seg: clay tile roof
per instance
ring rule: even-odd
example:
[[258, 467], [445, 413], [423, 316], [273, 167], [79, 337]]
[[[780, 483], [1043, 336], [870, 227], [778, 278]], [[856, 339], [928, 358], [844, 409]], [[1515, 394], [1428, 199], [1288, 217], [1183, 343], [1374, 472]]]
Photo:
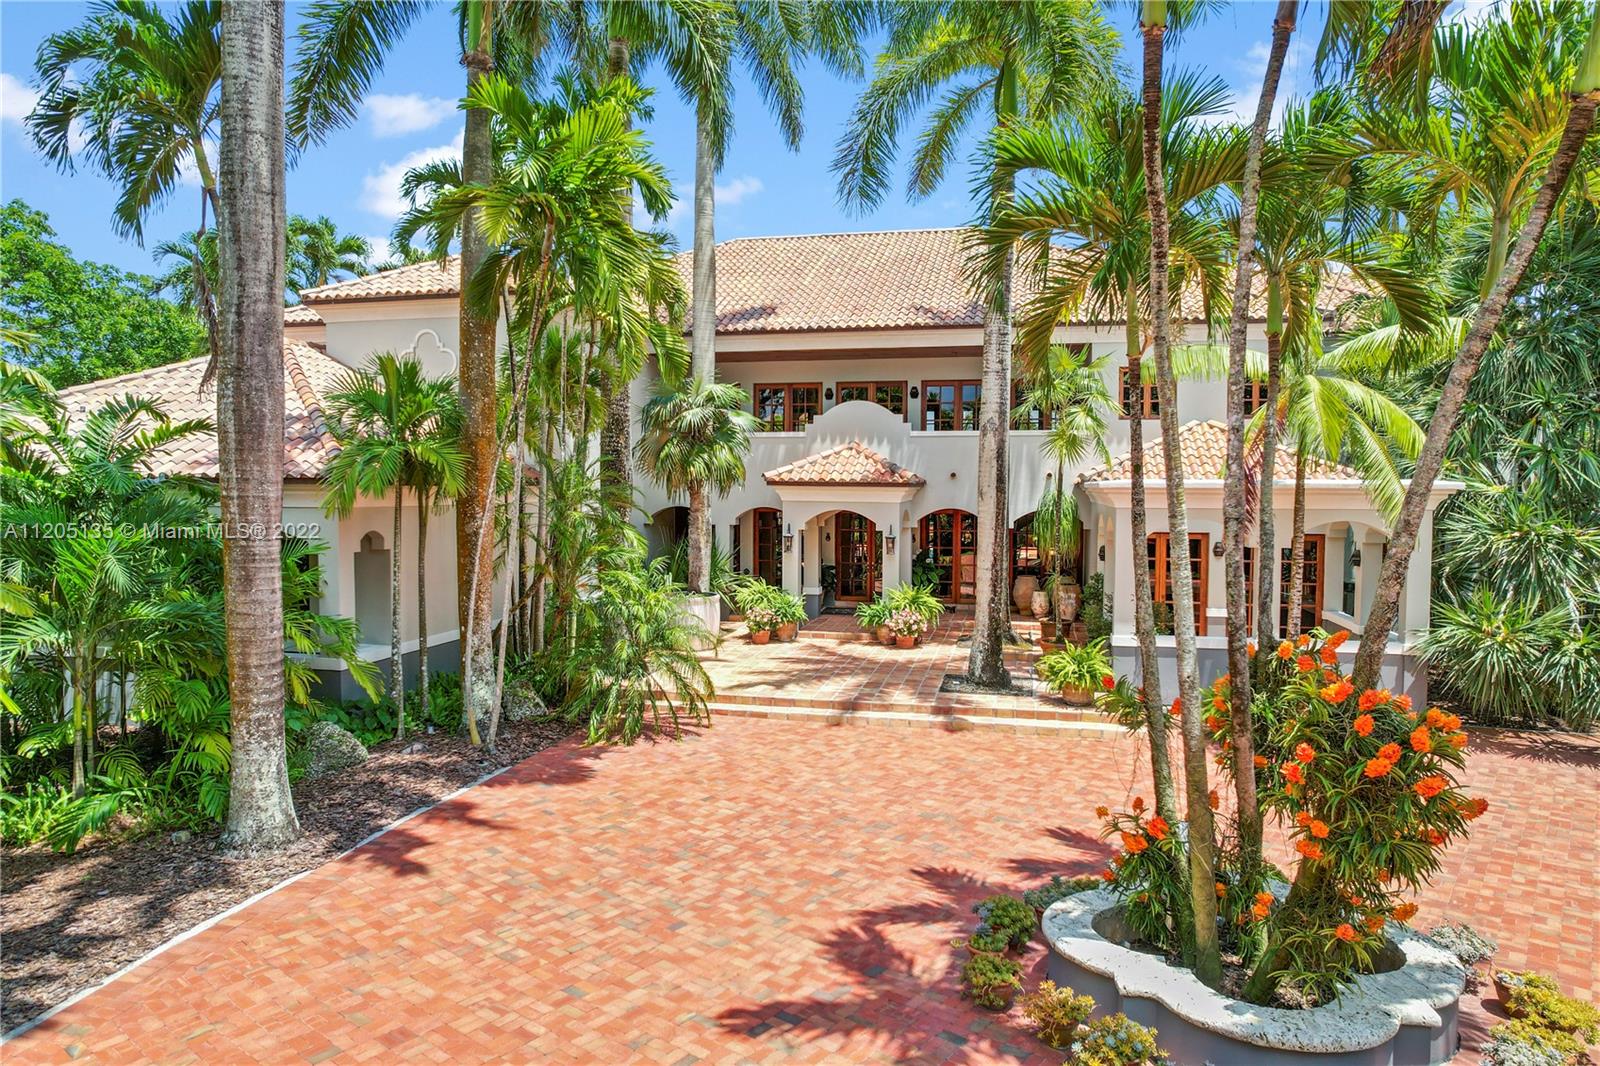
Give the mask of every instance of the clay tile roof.
[[[1226, 459], [1227, 425], [1220, 421], [1191, 421], [1179, 429], [1185, 481], [1218, 481], [1223, 478]], [[1132, 476], [1131, 456], [1125, 455], [1116, 458], [1110, 465], [1085, 472], [1078, 480], [1085, 483], [1128, 481]], [[1312, 458], [1307, 460], [1307, 477], [1311, 480], [1338, 480], [1360, 482], [1360, 476], [1348, 467]], [[1161, 439], [1145, 442], [1145, 475], [1147, 482], [1163, 482], [1166, 476], [1165, 458]], [[1295, 464], [1295, 454], [1280, 444], [1275, 464], [1275, 479], [1287, 484], [1291, 479]]]
[[768, 485], [866, 485], [919, 486], [925, 484], [924, 478], [894, 463], [857, 441], [848, 443], [808, 457], [767, 472], [763, 476]]
[[[982, 327], [983, 312], [962, 271], [968, 257], [969, 228], [930, 229], [738, 238], [717, 245], [717, 332], [724, 335], [860, 329]], [[459, 257], [450, 257], [442, 268], [432, 260], [302, 291], [301, 298], [311, 304], [360, 300], [453, 296], [459, 292]], [[1323, 287], [1323, 310], [1331, 310], [1353, 293], [1352, 285], [1335, 278]], [[1197, 289], [1182, 295], [1183, 318], [1202, 321], [1205, 309]], [[692, 256], [685, 251], [674, 260], [686, 291], [691, 285]], [[1116, 322], [1085, 309], [1073, 317], [1072, 325], [1108, 325]], [[1265, 317], [1264, 285], [1258, 282], [1250, 316], [1258, 321]], [[1021, 308], [1029, 297], [1030, 279], [1018, 276], [1017, 306]]]
[[[323, 399], [347, 368], [312, 345], [286, 340], [283, 351], [285, 382], [285, 478], [318, 478], [339, 449], [324, 420]], [[216, 422], [215, 387], [200, 388], [207, 360], [203, 357], [61, 390], [59, 396], [75, 420], [112, 399], [130, 395], [154, 400], [173, 421], [201, 419]], [[215, 479], [219, 472], [218, 444], [214, 433], [193, 434], [171, 444], [158, 453], [148, 472], [154, 475], [181, 474]]]
[[438, 261], [430, 260], [303, 290], [299, 293], [303, 302], [312, 304], [356, 300], [456, 296], [459, 292], [459, 256], [450, 256], [441, 267]]
[[303, 304], [290, 305], [284, 309], [284, 324], [289, 325], [314, 325], [323, 323], [322, 317], [313, 309]]

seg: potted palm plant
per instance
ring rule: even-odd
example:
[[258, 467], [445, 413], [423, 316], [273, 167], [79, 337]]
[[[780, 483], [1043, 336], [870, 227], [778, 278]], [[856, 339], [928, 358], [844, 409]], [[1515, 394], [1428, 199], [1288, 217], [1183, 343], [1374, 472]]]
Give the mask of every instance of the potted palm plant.
[[1082, 646], [1067, 645], [1043, 657], [1036, 666], [1040, 677], [1069, 703], [1077, 705], [1087, 705], [1092, 703], [1095, 690], [1112, 671], [1106, 641], [1103, 637]]
[[777, 620], [775, 631], [776, 638], [781, 642], [790, 642], [796, 639], [799, 626], [806, 616], [804, 602], [797, 597], [785, 591], [775, 589], [769, 605]]
[[934, 595], [932, 585], [909, 584], [898, 586], [888, 591], [884, 596], [891, 613], [903, 610], [909, 610], [920, 616], [923, 622], [922, 632], [926, 632], [934, 626], [945, 611], [945, 604]]

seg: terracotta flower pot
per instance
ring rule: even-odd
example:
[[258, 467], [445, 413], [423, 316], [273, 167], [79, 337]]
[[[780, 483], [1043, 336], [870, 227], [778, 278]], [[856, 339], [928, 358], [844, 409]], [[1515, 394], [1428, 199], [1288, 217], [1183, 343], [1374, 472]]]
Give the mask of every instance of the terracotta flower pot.
[[909, 649], [915, 647], [917, 643], [917, 639], [916, 635], [904, 634], [895, 636], [895, 645], [901, 649]]
[[894, 646], [896, 643], [896, 637], [887, 625], [878, 627], [877, 634], [879, 641], [885, 646]]
[[1038, 591], [1039, 584], [1037, 576], [1030, 574], [1022, 574], [1017, 576], [1013, 584], [1012, 599], [1017, 612], [1028, 612], [1031, 606], [1033, 594]]
[[791, 642], [795, 640], [798, 632], [798, 623], [792, 622], [785, 622], [778, 625], [776, 629], [776, 637], [779, 642]]
[[1080, 647], [1084, 646], [1088, 643], [1089, 635], [1087, 622], [1076, 621], [1071, 624], [1069, 632], [1069, 638], [1070, 642]]
[[1041, 620], [1050, 614], [1050, 598], [1043, 590], [1037, 590], [1031, 595], [1030, 609], [1035, 618]]
[[752, 643], [759, 645], [765, 645], [769, 643], [772, 635], [771, 631], [767, 630], [758, 630], [750, 633]]
[[1046, 618], [1039, 621], [1041, 632], [1041, 641], [1054, 641], [1056, 638], [1056, 624], [1053, 620]]
[[1093, 703], [1094, 694], [1092, 689], [1071, 687], [1064, 687], [1060, 693], [1063, 700], [1069, 704], [1077, 706], [1086, 706]]

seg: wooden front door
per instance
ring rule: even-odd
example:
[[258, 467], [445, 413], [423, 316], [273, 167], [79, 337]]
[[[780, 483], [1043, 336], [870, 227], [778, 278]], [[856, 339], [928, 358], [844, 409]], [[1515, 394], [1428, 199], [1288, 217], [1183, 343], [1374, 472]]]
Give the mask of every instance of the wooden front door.
[[[1147, 542], [1147, 556], [1152, 582], [1153, 599], [1157, 609], [1158, 633], [1172, 633], [1174, 599], [1169, 557], [1170, 535], [1164, 532], [1150, 535]], [[1195, 623], [1197, 635], [1207, 635], [1207, 590], [1209, 586], [1209, 534], [1191, 533], [1188, 538], [1189, 542]]]
[[875, 524], [855, 512], [837, 512], [834, 521], [836, 599], [843, 601], [856, 601], [870, 599], [876, 594], [878, 569], [877, 540]]
[[[1325, 561], [1325, 534], [1306, 534], [1302, 576], [1300, 632], [1305, 632], [1320, 625], [1322, 620], [1322, 598]], [[1292, 546], [1282, 548], [1282, 559], [1280, 573], [1280, 633], [1287, 634], [1290, 589], [1289, 585], [1292, 559]]]
[[935, 574], [933, 592], [938, 597], [952, 603], [969, 602], [973, 599], [975, 586], [976, 518], [971, 513], [958, 510], [944, 510], [927, 514], [921, 521], [919, 556], [925, 567], [931, 565]]
[[754, 512], [754, 534], [755, 546], [753, 571], [755, 576], [773, 585], [781, 584], [780, 526], [782, 513], [773, 508], [757, 508]]

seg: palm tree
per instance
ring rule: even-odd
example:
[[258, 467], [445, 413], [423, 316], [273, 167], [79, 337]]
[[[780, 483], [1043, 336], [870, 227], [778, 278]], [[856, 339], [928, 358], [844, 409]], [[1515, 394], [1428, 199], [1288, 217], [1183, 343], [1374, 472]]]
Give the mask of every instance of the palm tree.
[[1226, 420], [1228, 427], [1223, 505], [1223, 533], [1228, 671], [1230, 678], [1230, 736], [1234, 738], [1234, 780], [1238, 826], [1247, 868], [1254, 868], [1260, 854], [1262, 823], [1256, 796], [1248, 644], [1247, 606], [1250, 598], [1243, 567], [1244, 540], [1247, 523], [1246, 478], [1243, 461], [1243, 431], [1248, 313], [1253, 280], [1255, 235], [1261, 182], [1261, 167], [1268, 127], [1291, 34], [1295, 28], [1298, 0], [1280, 0], [1273, 24], [1272, 38], [1254, 120], [1251, 124], [1244, 173], [1239, 195], [1238, 248], [1229, 328]]
[[[757, 420], [745, 407], [746, 395], [740, 387], [696, 375], [677, 388], [664, 381], [658, 384], [641, 414], [641, 434], [635, 452], [644, 469], [669, 494], [687, 493], [693, 514], [696, 504], [701, 514], [708, 512], [710, 494], [723, 495], [742, 483], [745, 473], [744, 461]], [[692, 593], [710, 593], [708, 526], [691, 523], [688, 533], [689, 547], [688, 585]]]
[[1076, 498], [1066, 487], [1066, 463], [1078, 464], [1095, 452], [1108, 464], [1112, 459], [1105, 443], [1108, 418], [1119, 410], [1104, 383], [1108, 359], [1092, 360], [1067, 347], [1052, 345], [1045, 360], [1034, 362], [1021, 401], [1012, 416], [1017, 417], [1034, 410], [1048, 412], [1051, 426], [1045, 441], [1045, 454], [1056, 461], [1055, 477], [1036, 510], [1033, 527], [1036, 543], [1048, 558], [1058, 587], [1066, 557], [1077, 550], [1079, 534]]
[[26, 663], [47, 664], [64, 680], [72, 711], [65, 726], [72, 750], [72, 795], [82, 797], [96, 771], [97, 704], [102, 678], [135, 658], [147, 662], [167, 653], [194, 649], [204, 613], [195, 602], [168, 595], [184, 556], [159, 530], [204, 528], [210, 521], [208, 493], [195, 484], [162, 482], [148, 477], [148, 464], [160, 449], [212, 428], [202, 421], [171, 421], [157, 404], [127, 396], [93, 409], [76, 428], [51, 392], [10, 369], [3, 377], [10, 409], [7, 461], [0, 469], [0, 512], [7, 530], [67, 530], [63, 536], [9, 535], [0, 579], [15, 596], [4, 599], [5, 624], [0, 626], [0, 670], [9, 676]]
[[[79, 155], [120, 189], [112, 221], [117, 234], [143, 241], [144, 219], [162, 205], [191, 168], [200, 189], [200, 214], [193, 244], [204, 245], [208, 210], [220, 219], [219, 176], [212, 157], [219, 136], [222, 65], [220, 4], [190, 0], [172, 11], [140, 0], [111, 0], [77, 27], [46, 37], [34, 63], [40, 96], [25, 123], [39, 152], [70, 173]], [[208, 330], [213, 364], [221, 357], [214, 290], [199, 256], [191, 264], [198, 306]]]
[[218, 181], [225, 192], [218, 217], [221, 290], [218, 319], [222, 353], [217, 366], [218, 435], [224, 554], [224, 608], [227, 626], [229, 691], [232, 703], [233, 768], [225, 842], [237, 848], [281, 847], [298, 834], [286, 763], [282, 577], [277, 530], [283, 514], [284, 424], [283, 312], [284, 262], [284, 8], [266, 2], [223, 5], [221, 56], [223, 86]]
[[424, 675], [427, 637], [425, 611], [425, 532], [431, 499], [436, 491], [452, 495], [463, 488], [463, 461], [459, 447], [442, 429], [457, 422], [455, 399], [449, 381], [427, 378], [418, 359], [385, 352], [372, 357], [366, 369], [346, 372], [326, 399], [331, 431], [341, 446], [338, 455], [330, 462], [325, 476], [327, 509], [340, 517], [348, 517], [361, 497], [393, 496], [392, 544], [390, 548], [391, 623], [389, 696], [396, 710], [397, 738], [404, 735], [404, 677], [401, 634], [401, 600], [402, 520], [405, 491], [409, 489], [418, 497], [419, 665]]
[[1140, 14], [1143, 43], [1143, 165], [1150, 226], [1150, 304], [1152, 311], [1151, 344], [1157, 372], [1165, 468], [1175, 637], [1183, 739], [1189, 832], [1187, 837], [1196, 977], [1214, 988], [1222, 981], [1216, 924], [1214, 824], [1208, 800], [1206, 734], [1202, 719], [1195, 642], [1195, 620], [1181, 446], [1178, 436], [1177, 390], [1170, 349], [1169, 274], [1170, 230], [1162, 151], [1161, 107], [1164, 42], [1170, 15], [1181, 21], [1193, 14], [1195, 5], [1164, 0], [1143, 0]]
[[314, 220], [298, 215], [291, 215], [287, 222], [288, 249], [286, 271], [291, 292], [327, 284], [340, 274], [359, 276], [368, 273], [372, 246], [365, 238], [352, 234], [340, 234], [334, 222], [326, 216], [320, 216]]
[[[1542, 59], [1558, 52], [1564, 60], [1555, 83], [1570, 85], [1566, 122], [1549, 155], [1544, 175], [1530, 199], [1518, 198], [1527, 211], [1520, 231], [1499, 269], [1492, 249], [1486, 274], [1493, 276], [1454, 361], [1435, 409], [1383, 563], [1365, 629], [1381, 638], [1362, 640], [1353, 675], [1357, 687], [1369, 686], [1378, 677], [1386, 641], [1381, 637], [1391, 631], [1398, 614], [1399, 599], [1426, 505], [1442, 466], [1448, 442], [1463, 409], [1469, 388], [1512, 295], [1519, 286], [1589, 136], [1600, 104], [1600, 6], [1590, 11], [1582, 51], [1578, 54], [1578, 34], [1585, 33], [1580, 13], [1562, 21], [1561, 48], [1549, 44], [1537, 56]], [[1484, 76], [1504, 85], [1518, 84], [1522, 77], [1509, 61], [1511, 49], [1501, 49], [1489, 23], [1485, 47], [1472, 49], [1475, 59], [1486, 68]], [[1517, 31], [1515, 14], [1505, 35], [1515, 38]], [[1513, 215], [1503, 225], [1509, 235]], [[1534, 161], [1530, 159], [1526, 170], [1531, 173]]]
[[[605, 312], [610, 350], [626, 357], [650, 347], [672, 352], [676, 330], [660, 318], [651, 300], [671, 273], [661, 237], [636, 230], [623, 206], [635, 191], [654, 215], [664, 214], [670, 204], [670, 187], [663, 169], [649, 157], [643, 138], [631, 125], [644, 94], [632, 82], [622, 78], [597, 89], [567, 77], [560, 80], [558, 97], [550, 101], [530, 101], [523, 89], [495, 73], [481, 80], [467, 97], [467, 107], [491, 115], [505, 153], [504, 163], [489, 185], [462, 182], [450, 188], [450, 174], [436, 173], [427, 178], [438, 190], [427, 204], [406, 214], [396, 232], [404, 240], [425, 229], [436, 252], [442, 252], [467, 215], [475, 212], [491, 251], [477, 273], [463, 277], [463, 297], [491, 307], [503, 292], [516, 292], [507, 330], [528, 351], [557, 311], [570, 307], [580, 287], [595, 310]], [[496, 448], [524, 458], [528, 385], [535, 359], [525, 358], [510, 392], [514, 442], [500, 438]], [[463, 657], [463, 690], [473, 682], [476, 651], [468, 644]], [[498, 722], [498, 698], [491, 685], [489, 717], [491, 744]], [[524, 462], [513, 463], [512, 497], [518, 497]], [[469, 573], [472, 583], [489, 585], [491, 569]], [[517, 573], [520, 545], [512, 538], [510, 572]], [[481, 590], [473, 589], [468, 598], [472, 623]], [[485, 526], [478, 534], [492, 548]], [[475, 738], [476, 722], [469, 717], [468, 725]], [[489, 514], [490, 502], [478, 503]]]
[[[843, 201], [867, 209], [881, 202], [904, 128], [921, 114], [930, 100], [942, 93], [914, 150], [907, 192], [912, 199], [927, 196], [940, 184], [966, 127], [979, 114], [992, 134], [1020, 122], [1067, 114], [1090, 99], [1113, 77], [1109, 64], [1115, 49], [1114, 34], [1093, 9], [1077, 4], [1030, 0], [1006, 4], [900, 2], [889, 8], [890, 39], [839, 143], [834, 167]], [[977, 614], [968, 667], [969, 676], [985, 685], [1009, 684], [1002, 653], [1009, 626], [1008, 594], [1002, 579], [1009, 525], [1006, 497], [1006, 439], [1011, 381], [1012, 262], [1007, 255], [986, 282], [978, 468]], [[980, 213], [987, 221], [1013, 197], [1012, 179], [990, 161], [983, 183], [990, 191]]]
[[[1084, 308], [1096, 318], [1125, 321], [1129, 381], [1143, 381], [1149, 370], [1141, 361], [1149, 315], [1149, 230], [1141, 152], [1143, 121], [1140, 103], [1127, 96], [1103, 100], [1091, 114], [1069, 127], [1052, 124], [1014, 128], [995, 138], [998, 165], [1037, 177], [990, 226], [989, 270], [1014, 247], [1035, 293], [1020, 315], [1019, 346], [1025, 364], [1038, 368], [1049, 351], [1054, 327]], [[1171, 201], [1180, 206], [1171, 229], [1177, 292], [1197, 287], [1209, 306], [1225, 300], [1226, 249], [1222, 232], [1208, 208], [1221, 184], [1242, 171], [1245, 145], [1237, 133], [1203, 126], [1203, 120], [1223, 110], [1231, 97], [1223, 83], [1186, 76], [1176, 79], [1163, 96], [1164, 162]], [[1167, 751], [1167, 710], [1162, 698], [1150, 576], [1146, 568], [1135, 565], [1135, 617], [1158, 812], [1170, 821], [1179, 817]], [[1142, 418], [1129, 420], [1132, 475], [1131, 514], [1133, 559], [1145, 558], [1147, 535]]]

